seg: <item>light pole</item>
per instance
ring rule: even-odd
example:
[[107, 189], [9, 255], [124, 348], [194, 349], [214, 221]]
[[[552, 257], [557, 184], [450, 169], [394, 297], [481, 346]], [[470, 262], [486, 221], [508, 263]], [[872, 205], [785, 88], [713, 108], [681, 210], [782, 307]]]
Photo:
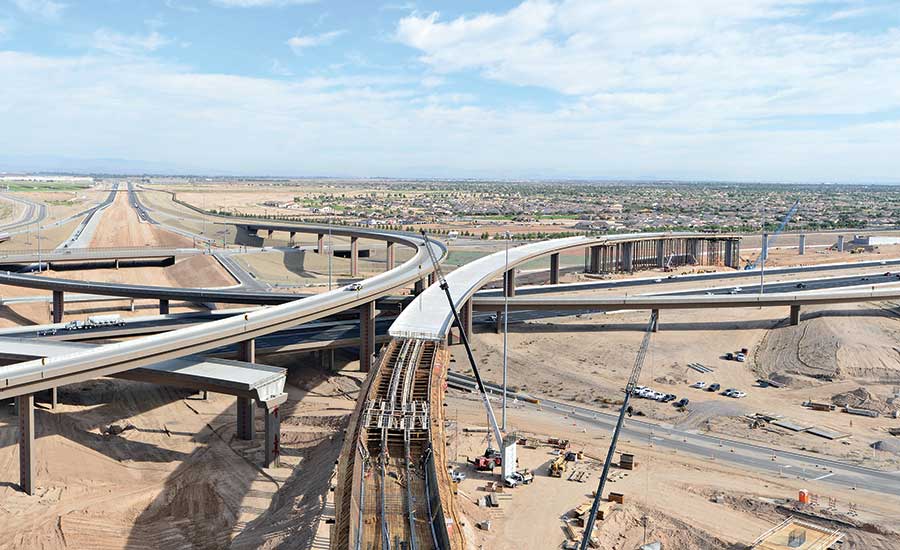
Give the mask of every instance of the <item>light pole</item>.
[[328, 290], [331, 291], [332, 289], [332, 257], [333, 253], [332, 238], [331, 219], [329, 219], [328, 226]]
[[507, 415], [507, 387], [508, 365], [508, 291], [510, 287], [509, 278], [509, 243], [511, 236], [509, 232], [506, 232], [505, 237], [506, 244], [505, 249], [504, 291], [504, 305], [503, 320], [504, 324], [503, 331], [503, 355], [502, 378], [502, 429], [505, 433], [507, 429], [506, 423]]

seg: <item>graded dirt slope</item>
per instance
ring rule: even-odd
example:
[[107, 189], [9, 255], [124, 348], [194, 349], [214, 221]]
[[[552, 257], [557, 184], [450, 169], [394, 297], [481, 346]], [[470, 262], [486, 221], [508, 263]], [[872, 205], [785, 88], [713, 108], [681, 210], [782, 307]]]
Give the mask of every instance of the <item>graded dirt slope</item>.
[[96, 231], [91, 242], [91, 247], [132, 247], [149, 246], [172, 247], [189, 247], [193, 245], [190, 239], [164, 230], [152, 224], [142, 222], [136, 212], [130, 205], [127, 191], [119, 191], [113, 204], [103, 211]]

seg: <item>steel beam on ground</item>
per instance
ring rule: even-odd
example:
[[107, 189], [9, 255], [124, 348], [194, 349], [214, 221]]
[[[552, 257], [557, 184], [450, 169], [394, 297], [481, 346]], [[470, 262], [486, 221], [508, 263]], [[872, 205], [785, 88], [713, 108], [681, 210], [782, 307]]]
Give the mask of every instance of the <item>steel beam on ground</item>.
[[790, 325], [795, 326], [799, 325], [800, 321], [801, 305], [790, 305]]
[[358, 268], [359, 260], [358, 241], [358, 237], [351, 237], [351, 246], [350, 271], [351, 269], [350, 277], [357, 277], [359, 269]]
[[64, 291], [53, 290], [52, 295], [52, 317], [53, 323], [58, 323], [62, 322], [64, 313]]
[[559, 284], [560, 272], [560, 257], [559, 253], [555, 253], [550, 255], [550, 284]]
[[375, 348], [375, 302], [369, 302], [359, 307], [360, 335], [360, 345], [359, 352], [360, 370], [367, 373], [371, 370]]
[[35, 428], [34, 423], [34, 394], [26, 394], [15, 398], [18, 410], [18, 429], [20, 473], [20, 488], [28, 495], [34, 495], [34, 478], [35, 474], [34, 451]]
[[170, 303], [168, 299], [159, 299], [159, 311], [160, 315], [166, 315], [170, 313]]
[[389, 271], [394, 269], [395, 261], [395, 256], [394, 243], [389, 241], [388, 241], [386, 245], [386, 270]]
[[[238, 397], [236, 402], [237, 412], [237, 438], [244, 440], [253, 440], [255, 433], [254, 406], [252, 398]], [[243, 341], [239, 345], [239, 360], [251, 363], [255, 363], [255, 339], [251, 339]]]
[[514, 268], [505, 272], [504, 277], [504, 291], [505, 295], [510, 297], [514, 297], [516, 292], [516, 274], [515, 276], [516, 269]]

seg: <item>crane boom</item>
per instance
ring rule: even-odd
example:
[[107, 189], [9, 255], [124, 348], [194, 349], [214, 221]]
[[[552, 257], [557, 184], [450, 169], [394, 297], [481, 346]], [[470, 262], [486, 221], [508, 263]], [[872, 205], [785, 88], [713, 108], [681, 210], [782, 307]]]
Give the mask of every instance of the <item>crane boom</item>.
[[625, 396], [618, 417], [616, 426], [614, 430], [596, 493], [591, 508], [589, 517], [580, 546], [580, 550], [587, 550], [596, 518], [606, 481], [614, 454], [619, 436], [629, 404], [630, 398], [639, 379], [641, 370], [643, 365], [653, 332], [658, 321], [658, 313], [654, 311], [651, 316], [636, 357], [633, 368], [625, 388]]
[[430, 242], [426, 233], [423, 229], [421, 233], [423, 236], [428, 254], [438, 279], [439, 286], [444, 292], [456, 323], [460, 328], [460, 337], [467, 354], [468, 359], [473, 371], [483, 402], [492, 431], [498, 446], [502, 448], [503, 442], [503, 437], [492, 408], [475, 359], [468, 340], [468, 336], [461, 321], [457, 310], [449, 290], [449, 286], [443, 274], [438, 261], [430, 246]]

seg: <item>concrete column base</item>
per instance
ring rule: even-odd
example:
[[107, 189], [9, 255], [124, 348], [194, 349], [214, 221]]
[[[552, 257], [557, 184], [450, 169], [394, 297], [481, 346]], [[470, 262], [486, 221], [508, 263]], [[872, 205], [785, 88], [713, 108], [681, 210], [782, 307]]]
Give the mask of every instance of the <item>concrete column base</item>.
[[254, 405], [252, 399], [238, 396], [236, 405], [237, 407], [237, 438], [248, 441], [254, 439], [255, 433]]
[[800, 322], [801, 305], [790, 305], [790, 326], [798, 326]]
[[267, 468], [280, 466], [280, 420], [279, 407], [265, 408], [265, 447], [263, 463], [263, 467]]
[[659, 330], [659, 311], [658, 309], [654, 309], [653, 311], [652, 309], [652, 315], [656, 317], [656, 321], [653, 326], [652, 331], [653, 332], [658, 332]]

